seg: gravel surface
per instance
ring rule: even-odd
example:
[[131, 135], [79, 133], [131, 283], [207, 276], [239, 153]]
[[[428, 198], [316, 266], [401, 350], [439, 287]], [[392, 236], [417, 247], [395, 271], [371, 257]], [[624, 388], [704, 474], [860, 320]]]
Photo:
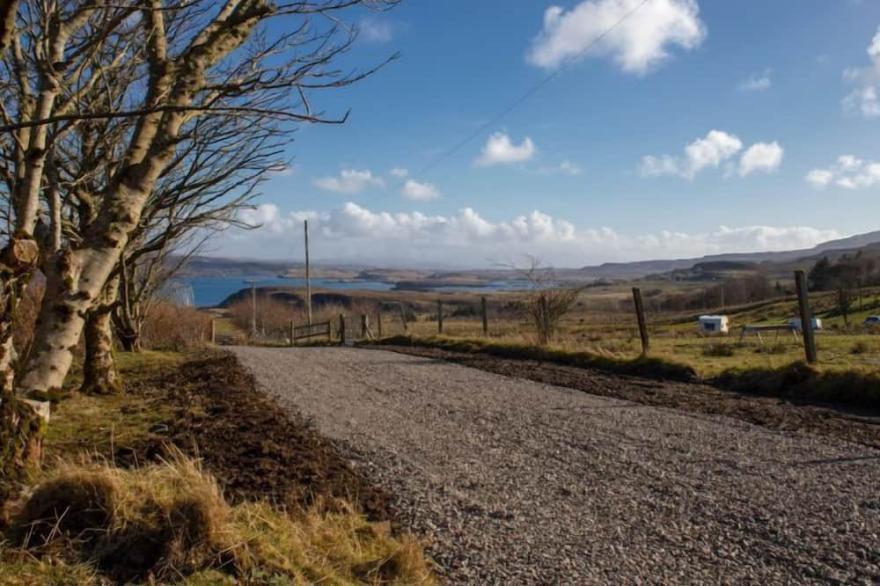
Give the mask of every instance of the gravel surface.
[[237, 348], [233, 351], [256, 376], [261, 387], [285, 406], [314, 419], [320, 431], [348, 445], [352, 459], [395, 496], [404, 526], [426, 537], [429, 551], [450, 583], [483, 584], [658, 582], [872, 583], [880, 580], [880, 450], [838, 439], [768, 429], [735, 419], [636, 404], [428, 359], [381, 351], [340, 348], [283, 349]]

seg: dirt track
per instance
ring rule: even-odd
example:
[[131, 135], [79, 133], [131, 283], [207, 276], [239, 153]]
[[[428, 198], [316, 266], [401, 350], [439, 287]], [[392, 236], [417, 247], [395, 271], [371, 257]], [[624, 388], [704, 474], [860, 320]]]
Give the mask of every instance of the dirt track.
[[880, 553], [876, 546], [880, 531], [880, 450], [833, 438], [767, 429], [734, 419], [647, 406], [495, 374], [425, 358], [378, 351], [347, 349], [277, 349], [237, 348], [236, 355], [256, 374], [259, 384], [285, 405], [314, 419], [320, 431], [351, 446], [352, 458], [395, 496], [403, 518], [411, 528], [434, 539], [430, 550], [452, 583], [588, 583], [644, 580], [654, 582], [868, 582], [880, 580]]

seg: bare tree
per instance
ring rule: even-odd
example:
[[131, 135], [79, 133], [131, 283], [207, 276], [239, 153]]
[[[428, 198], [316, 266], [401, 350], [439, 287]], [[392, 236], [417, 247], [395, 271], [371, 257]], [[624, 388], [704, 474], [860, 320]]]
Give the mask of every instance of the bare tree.
[[[46, 289], [31, 350], [19, 366], [18, 393], [54, 390], [62, 385], [90, 311], [107, 305], [108, 283], [118, 274], [123, 254], [135, 241], [147, 242], [153, 208], [168, 211], [168, 206], [150, 204], [161, 196], [163, 181], [180, 169], [201, 167], [176, 164], [217, 116], [236, 121], [239, 127], [264, 128], [274, 137], [286, 136], [298, 123], [344, 123], [348, 114], [334, 119], [312, 108], [313, 93], [354, 83], [376, 70], [345, 72], [334, 65], [352, 45], [356, 32], [344, 24], [339, 13], [364, 7], [386, 8], [397, 0], [323, 0], [276, 2], [265, 0], [140, 0], [110, 4], [96, 0], [24, 0], [0, 5], [4, 26], [12, 22], [13, 30], [0, 36], [0, 181], [0, 220], [3, 224], [0, 257], [0, 397], [3, 407], [14, 404], [11, 308], [38, 265], [46, 275]], [[15, 426], [13, 414], [4, 413], [3, 427]], [[285, 25], [267, 26], [271, 19], [285, 19]]]
[[542, 346], [548, 344], [554, 337], [558, 331], [561, 320], [575, 306], [582, 287], [560, 286], [552, 269], [543, 267], [537, 258], [529, 258], [530, 265], [526, 268], [517, 270], [531, 286], [521, 304], [523, 310], [533, 324], [537, 338], [537, 342]]

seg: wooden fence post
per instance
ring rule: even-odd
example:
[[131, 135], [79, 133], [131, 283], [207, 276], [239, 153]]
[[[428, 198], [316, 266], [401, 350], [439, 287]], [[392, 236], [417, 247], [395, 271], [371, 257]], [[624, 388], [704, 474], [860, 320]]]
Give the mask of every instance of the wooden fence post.
[[632, 290], [635, 308], [641, 341], [642, 349], [642, 354], [645, 355], [648, 353], [650, 344], [649, 337], [640, 288], [634, 287]]
[[216, 343], [216, 318], [212, 318], [211, 320], [210, 333], [210, 341], [211, 345], [215, 345]]
[[340, 313], [339, 320], [339, 324], [340, 344], [344, 345], [346, 340], [346, 328], [345, 315]]
[[399, 307], [403, 326], [404, 332], [404, 333], [408, 333], [408, 328], [406, 312], [403, 303], [399, 303]]
[[290, 345], [295, 347], [296, 343], [295, 324], [295, 320], [291, 318], [290, 323]]
[[484, 336], [488, 337], [488, 320], [487, 303], [487, 299], [484, 295], [481, 299], [482, 326]]
[[380, 341], [383, 337], [382, 324], [382, 316], [381, 307], [377, 312], [377, 334]]
[[438, 333], [441, 334], [443, 333], [443, 302], [439, 300], [437, 302], [437, 307]]
[[362, 338], [368, 338], [372, 340], [372, 335], [369, 328], [369, 318], [368, 314], [361, 314], [361, 334]]
[[809, 303], [808, 290], [806, 275], [802, 269], [795, 271], [795, 279], [799, 305], [799, 309], [806, 359], [809, 364], [814, 364], [818, 362], [813, 325], [813, 318]]

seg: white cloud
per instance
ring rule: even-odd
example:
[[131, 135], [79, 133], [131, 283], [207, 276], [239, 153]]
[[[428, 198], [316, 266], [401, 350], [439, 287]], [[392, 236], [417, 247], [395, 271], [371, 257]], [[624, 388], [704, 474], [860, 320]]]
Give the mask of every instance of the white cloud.
[[402, 195], [407, 199], [415, 201], [426, 201], [436, 199], [440, 197], [440, 193], [438, 189], [435, 185], [428, 183], [421, 183], [409, 178], [405, 183], [401, 190]]
[[538, 172], [548, 175], [561, 175], [576, 176], [581, 175], [583, 171], [580, 166], [566, 159], [562, 161], [557, 165], [540, 167]]
[[819, 188], [823, 188], [830, 184], [834, 177], [834, 173], [828, 170], [818, 169], [814, 169], [809, 172], [806, 177], [806, 180], [815, 187]]
[[[726, 177], [736, 173], [736, 167], [733, 161], [734, 157], [743, 151], [744, 144], [737, 136], [720, 130], [711, 130], [705, 137], [694, 140], [685, 147], [683, 155], [677, 157], [672, 155], [644, 156], [640, 161], [639, 171], [644, 177], [677, 176], [690, 180], [694, 179], [703, 170], [724, 166]], [[784, 150], [776, 141], [769, 143], [755, 143], [745, 150], [739, 160], [739, 175], [744, 177], [757, 172], [769, 173], [778, 169], [782, 162]]]
[[781, 165], [784, 155], [784, 149], [775, 141], [771, 143], [757, 143], [748, 148], [742, 156], [740, 160], [739, 171], [740, 176], [746, 176], [756, 172], [771, 173], [777, 170]]
[[806, 176], [805, 180], [818, 189], [822, 189], [833, 184], [842, 188], [852, 190], [869, 188], [880, 184], [880, 162], [865, 161], [852, 155], [843, 155], [829, 168], [819, 168], [811, 170]]
[[762, 92], [768, 90], [772, 85], [772, 78], [771, 80], [772, 71], [769, 68], [759, 75], [755, 74], [740, 82], [739, 86], [740, 91], [749, 92]]
[[880, 27], [877, 32], [867, 50], [868, 55], [871, 62], [869, 66], [858, 68], [851, 68], [844, 71], [844, 80], [855, 88], [843, 100], [843, 107], [847, 112], [858, 113], [867, 118], [873, 118], [880, 117], [880, 79]]
[[478, 166], [489, 166], [501, 164], [510, 164], [528, 161], [535, 155], [536, 148], [531, 138], [527, 137], [518, 145], [513, 143], [510, 137], [506, 133], [500, 132], [495, 132], [489, 138], [483, 148], [480, 157], [474, 162]]
[[391, 168], [390, 174], [395, 177], [401, 179], [407, 177], [409, 173], [408, 169], [399, 167]]
[[384, 180], [380, 177], [374, 176], [370, 170], [364, 170], [346, 169], [342, 170], [339, 177], [328, 177], [320, 178], [314, 181], [314, 185], [325, 190], [343, 194], [355, 194], [360, 192], [369, 187], [384, 187]]
[[706, 37], [706, 27], [699, 17], [699, 6], [696, 0], [653, 0], [645, 4], [640, 0], [584, 0], [567, 11], [559, 6], [551, 6], [545, 10], [543, 29], [533, 41], [527, 58], [530, 63], [544, 68], [555, 68], [567, 61], [587, 56], [612, 58], [625, 72], [642, 75], [669, 58], [671, 49], [676, 46], [689, 50], [698, 47]]
[[274, 204], [264, 204], [241, 215], [260, 222], [263, 228], [246, 232], [224, 233], [218, 253], [246, 256], [269, 250], [289, 250], [301, 237], [302, 219], [309, 219], [313, 232], [313, 257], [320, 259], [353, 260], [369, 259], [372, 264], [387, 262], [440, 263], [458, 266], [490, 266], [495, 262], [519, 261], [528, 253], [558, 266], [580, 266], [608, 261], [693, 257], [724, 252], [747, 252], [806, 248], [840, 236], [836, 231], [803, 226], [721, 226], [711, 231], [692, 233], [664, 230], [642, 235], [624, 235], [610, 228], [582, 228], [567, 220], [553, 217], [537, 210], [505, 220], [491, 221], [468, 206], [451, 215], [427, 215], [416, 211], [396, 213], [377, 211], [350, 202], [329, 212], [304, 211], [282, 214]]
[[744, 147], [741, 141], [737, 136], [718, 130], [712, 130], [705, 137], [694, 140], [685, 147], [683, 157], [673, 157], [669, 155], [643, 157], [640, 168], [642, 175], [647, 176], [676, 175], [692, 180], [699, 172], [708, 167], [716, 168], [737, 154]]
[[358, 27], [358, 31], [361, 38], [369, 42], [378, 43], [385, 43], [390, 42], [393, 38], [393, 28], [389, 22], [366, 18], [361, 20]]

